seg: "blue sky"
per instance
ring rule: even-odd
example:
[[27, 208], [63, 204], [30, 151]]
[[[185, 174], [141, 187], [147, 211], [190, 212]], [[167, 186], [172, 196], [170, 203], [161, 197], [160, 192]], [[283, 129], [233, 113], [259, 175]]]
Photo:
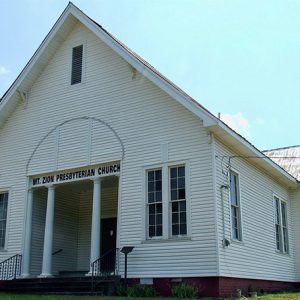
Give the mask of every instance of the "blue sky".
[[[221, 112], [222, 118], [261, 150], [300, 144], [299, 118], [300, 112], [300, 1], [278, 0], [225, 0], [74, 0], [73, 3], [131, 48], [213, 113]], [[4, 93], [23, 68], [68, 3], [64, 0], [1, 0], [0, 5], [0, 96]]]

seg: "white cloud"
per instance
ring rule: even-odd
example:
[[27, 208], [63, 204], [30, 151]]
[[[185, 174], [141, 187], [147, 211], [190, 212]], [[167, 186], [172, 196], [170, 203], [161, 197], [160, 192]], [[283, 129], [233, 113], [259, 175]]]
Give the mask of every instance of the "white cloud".
[[238, 113], [232, 115], [230, 114], [225, 113], [221, 114], [221, 120], [234, 130], [244, 136], [248, 138], [250, 137], [250, 125], [249, 120], [241, 113], [243, 112], [236, 112]]
[[10, 70], [9, 70], [3, 66], [0, 65], [0, 76], [3, 75], [10, 73]]

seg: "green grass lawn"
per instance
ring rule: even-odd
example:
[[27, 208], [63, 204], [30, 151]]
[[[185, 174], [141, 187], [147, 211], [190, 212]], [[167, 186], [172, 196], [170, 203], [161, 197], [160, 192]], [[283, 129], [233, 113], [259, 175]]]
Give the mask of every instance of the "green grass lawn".
[[[164, 300], [168, 299], [173, 300], [179, 300], [176, 298], [137, 298], [115, 297], [111, 297], [89, 296], [67, 296], [63, 295], [61, 296], [27, 295], [23, 295], [0, 293], [0, 299], [3, 300], [39, 300], [37, 299], [44, 300], [129, 300], [127, 299], [134, 300]], [[278, 300], [282, 299], [291, 300], [300, 299], [300, 293], [289, 293], [285, 294], [271, 294], [263, 296], [256, 298], [259, 300]], [[214, 298], [201, 298], [201, 300], [210, 300]], [[240, 299], [256, 299], [254, 298], [246, 298], [244, 297]], [[231, 297], [227, 299], [232, 299]]]

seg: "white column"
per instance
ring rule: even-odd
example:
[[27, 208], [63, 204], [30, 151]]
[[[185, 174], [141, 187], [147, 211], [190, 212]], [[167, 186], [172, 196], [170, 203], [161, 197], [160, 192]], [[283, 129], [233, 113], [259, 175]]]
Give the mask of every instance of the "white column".
[[90, 265], [92, 263], [100, 257], [100, 250], [101, 228], [101, 180], [102, 179], [98, 178], [94, 180], [93, 197], [93, 203], [92, 218], [91, 239]]
[[30, 189], [28, 190], [27, 201], [26, 215], [25, 228], [25, 237], [23, 255], [22, 277], [29, 277], [30, 275], [30, 260], [31, 242], [32, 222], [32, 217], [33, 197], [33, 191], [34, 190]]
[[45, 230], [44, 239], [43, 262], [42, 267], [42, 272], [40, 276], [41, 277], [51, 277], [52, 275], [52, 261], [53, 239], [53, 232], [54, 218], [55, 196], [55, 190], [54, 186], [49, 186], [48, 189], [47, 207], [46, 218]]

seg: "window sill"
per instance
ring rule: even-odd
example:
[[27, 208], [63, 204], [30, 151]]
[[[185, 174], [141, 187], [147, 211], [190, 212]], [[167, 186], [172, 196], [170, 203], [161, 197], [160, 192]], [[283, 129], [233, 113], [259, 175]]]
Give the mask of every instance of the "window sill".
[[230, 239], [230, 243], [233, 244], [244, 246], [245, 245], [244, 242], [245, 241], [233, 239]]
[[290, 257], [290, 253], [287, 253], [281, 252], [277, 250], [275, 250], [275, 253], [282, 256], [289, 257]]
[[178, 242], [185, 242], [193, 240], [190, 238], [192, 237], [180, 237], [176, 238], [162, 239], [151, 239], [143, 240], [142, 243], [143, 244], [161, 243]]
[[7, 249], [3, 248], [5, 249], [0, 249], [0, 253], [8, 252], [7, 251]]

